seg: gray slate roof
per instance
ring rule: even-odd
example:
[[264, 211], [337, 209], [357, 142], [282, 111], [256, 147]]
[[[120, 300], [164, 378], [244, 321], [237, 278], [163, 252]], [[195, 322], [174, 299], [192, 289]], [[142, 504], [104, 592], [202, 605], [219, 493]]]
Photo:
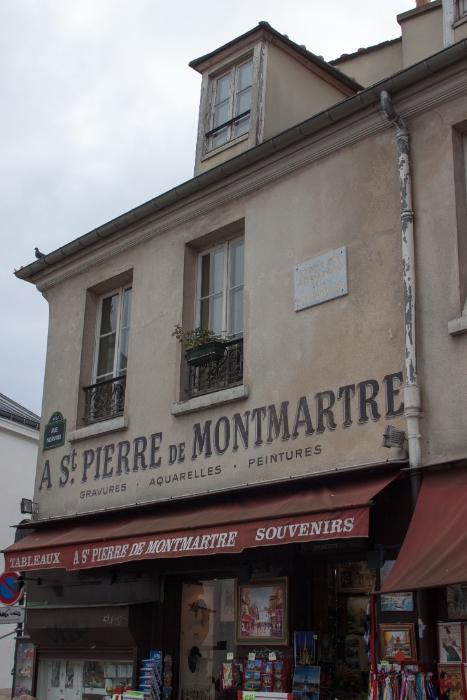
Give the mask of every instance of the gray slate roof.
[[40, 426], [40, 416], [37, 415], [0, 393], [0, 417], [17, 423], [22, 424], [34, 429], [39, 430]]

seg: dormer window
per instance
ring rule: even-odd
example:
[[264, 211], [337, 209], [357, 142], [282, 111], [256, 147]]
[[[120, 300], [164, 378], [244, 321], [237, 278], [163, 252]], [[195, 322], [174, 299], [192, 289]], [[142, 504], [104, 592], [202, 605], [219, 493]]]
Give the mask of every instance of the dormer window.
[[216, 78], [213, 90], [211, 129], [205, 136], [210, 139], [210, 149], [215, 149], [248, 132], [250, 121], [251, 95], [252, 89], [253, 59], [233, 67], [227, 72]]

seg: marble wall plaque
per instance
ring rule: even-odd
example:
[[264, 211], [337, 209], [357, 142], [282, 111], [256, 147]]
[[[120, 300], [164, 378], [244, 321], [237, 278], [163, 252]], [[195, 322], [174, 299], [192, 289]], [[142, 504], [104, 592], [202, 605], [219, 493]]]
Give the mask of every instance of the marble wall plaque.
[[296, 265], [294, 269], [294, 304], [295, 312], [347, 294], [348, 290], [347, 279], [347, 266], [346, 247], [344, 247], [331, 251]]

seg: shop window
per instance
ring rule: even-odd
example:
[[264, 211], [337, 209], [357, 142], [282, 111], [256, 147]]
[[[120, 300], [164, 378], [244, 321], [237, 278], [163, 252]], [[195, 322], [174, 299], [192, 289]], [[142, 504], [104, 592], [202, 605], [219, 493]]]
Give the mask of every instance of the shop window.
[[51, 658], [39, 659], [38, 665], [37, 688], [37, 697], [41, 700], [103, 700], [132, 687], [133, 671], [133, 660], [120, 661], [87, 659], [76, 659], [71, 652], [69, 659], [60, 658], [56, 659]]
[[213, 85], [210, 130], [205, 134], [208, 141], [208, 149], [215, 149], [249, 132], [253, 69], [253, 61], [252, 59], [235, 66], [215, 79]]
[[222, 663], [226, 661], [228, 652], [234, 653], [234, 579], [229, 579], [200, 581], [182, 584], [182, 608], [180, 647], [180, 686], [179, 697], [185, 700], [214, 700], [220, 689]]
[[89, 423], [118, 416], [124, 412], [126, 377], [127, 368], [131, 312], [132, 286], [123, 286], [100, 297], [97, 323], [93, 377], [93, 381], [91, 385], [84, 388], [86, 397], [85, 410], [85, 422]]

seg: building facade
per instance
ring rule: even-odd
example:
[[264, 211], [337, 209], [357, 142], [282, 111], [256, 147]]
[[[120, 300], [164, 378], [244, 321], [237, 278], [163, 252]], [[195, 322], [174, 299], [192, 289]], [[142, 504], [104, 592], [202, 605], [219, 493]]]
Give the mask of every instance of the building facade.
[[[8, 547], [14, 539], [12, 525], [21, 520], [20, 503], [22, 498], [33, 498], [33, 483], [37, 460], [39, 438], [40, 418], [32, 412], [0, 393], [0, 460], [3, 489], [2, 507], [0, 517], [0, 534], [2, 549]], [[0, 694], [10, 697], [15, 644], [13, 634], [0, 639]], [[15, 628], [5, 625], [0, 628], [0, 636], [6, 635]]]
[[[208, 700], [233, 679], [246, 690], [306, 693], [316, 682], [312, 671], [294, 671], [296, 657], [320, 668], [322, 697], [353, 697], [367, 692], [370, 663], [363, 625], [368, 621], [372, 667], [379, 659], [421, 661], [420, 671], [432, 670], [436, 661], [436, 620], [451, 620], [446, 591], [467, 579], [464, 563], [459, 560], [455, 574], [429, 570], [430, 543], [414, 552], [413, 524], [427, 532], [417, 510], [432, 479], [443, 475], [438, 492], [465, 494], [466, 315], [466, 194], [464, 143], [467, 130], [467, 50], [461, 4], [451, 24], [454, 39], [442, 43], [447, 7], [436, 0], [401, 15], [402, 39], [327, 63], [264, 23], [190, 65], [203, 75], [194, 178], [20, 270], [17, 276], [35, 284], [50, 304], [50, 318], [41, 439], [34, 498], [39, 510], [34, 532], [5, 551], [7, 569], [25, 572], [28, 604], [25, 633], [35, 649], [34, 690], [39, 700], [108, 695], [138, 682], [138, 668], [152, 648], [171, 656], [163, 693], [179, 700]], [[441, 508], [439, 516], [461, 536], [464, 501]], [[407, 586], [407, 557], [417, 564], [420, 577]], [[283, 664], [273, 671], [253, 664], [274, 659]], [[428, 21], [434, 39], [423, 42]], [[385, 597], [367, 595], [385, 585]]]

